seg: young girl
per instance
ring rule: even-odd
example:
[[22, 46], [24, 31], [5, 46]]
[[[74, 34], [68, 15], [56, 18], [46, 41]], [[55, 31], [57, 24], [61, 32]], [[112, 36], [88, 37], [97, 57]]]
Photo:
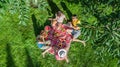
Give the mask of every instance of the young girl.
[[64, 19], [67, 20], [64, 14], [60, 11], [59, 11], [55, 14], [56, 18], [54, 19], [56, 19], [58, 23], [63, 23]]
[[[44, 33], [42, 30], [41, 35], [38, 35], [37, 38], [37, 44], [39, 48], [44, 50], [45, 49], [49, 48], [49, 44], [51, 43], [50, 40], [45, 41], [44, 38], [45, 38]], [[47, 46], [47, 44], [48, 44], [48, 45]]]

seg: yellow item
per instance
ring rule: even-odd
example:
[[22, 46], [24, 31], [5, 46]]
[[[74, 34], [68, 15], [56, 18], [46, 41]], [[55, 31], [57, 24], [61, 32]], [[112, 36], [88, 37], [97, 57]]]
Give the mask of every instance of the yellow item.
[[80, 24], [80, 20], [74, 20], [73, 19], [72, 24], [75, 28], [77, 25], [78, 24]]

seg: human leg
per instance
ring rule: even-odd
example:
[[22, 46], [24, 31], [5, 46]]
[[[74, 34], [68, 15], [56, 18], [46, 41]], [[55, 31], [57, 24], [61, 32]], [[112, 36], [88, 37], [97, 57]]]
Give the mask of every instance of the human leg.
[[85, 46], [86, 46], [85, 41], [84, 41], [77, 39], [73, 39], [73, 41], [80, 42]]
[[44, 59], [46, 53], [53, 48], [51, 47], [50, 47], [47, 49], [42, 53]]
[[68, 64], [69, 62], [69, 60], [67, 56], [66, 55], [65, 60]]
[[40, 49], [44, 50], [49, 48], [51, 46], [44, 46], [41, 48]]
[[78, 38], [80, 36], [81, 32], [80, 30], [73, 30], [71, 34], [73, 35], [73, 38]]

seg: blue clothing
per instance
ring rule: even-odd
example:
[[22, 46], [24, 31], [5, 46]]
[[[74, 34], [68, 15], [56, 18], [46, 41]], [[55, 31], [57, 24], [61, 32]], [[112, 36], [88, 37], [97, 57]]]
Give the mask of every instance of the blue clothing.
[[38, 43], [38, 47], [41, 48], [46, 44], [44, 44]]
[[80, 30], [74, 30], [70, 33], [73, 35], [73, 38], [78, 38], [80, 36], [81, 32]]

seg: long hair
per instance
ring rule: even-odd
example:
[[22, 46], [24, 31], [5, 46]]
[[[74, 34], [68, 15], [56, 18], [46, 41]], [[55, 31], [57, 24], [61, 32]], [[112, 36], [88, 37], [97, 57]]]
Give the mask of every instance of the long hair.
[[61, 16], [62, 12], [60, 11], [58, 11], [57, 14], [59, 16]]
[[43, 42], [43, 40], [41, 36], [39, 34], [36, 39], [38, 42]]

